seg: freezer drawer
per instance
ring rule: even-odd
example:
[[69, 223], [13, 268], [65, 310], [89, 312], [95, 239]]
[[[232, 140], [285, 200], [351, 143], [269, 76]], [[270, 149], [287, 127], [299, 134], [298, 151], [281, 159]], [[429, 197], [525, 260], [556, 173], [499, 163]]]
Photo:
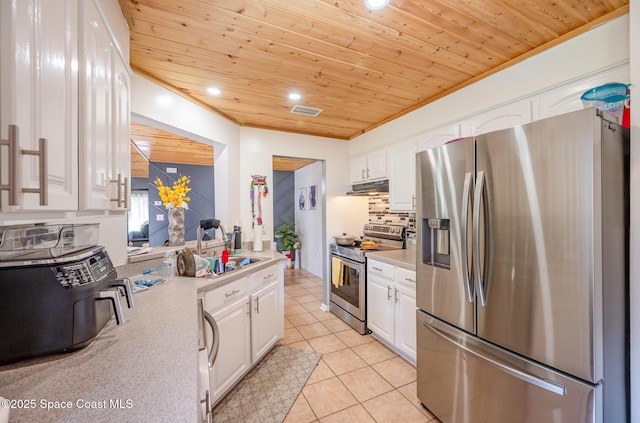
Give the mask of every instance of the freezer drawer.
[[417, 315], [417, 341], [418, 397], [422, 403], [444, 423], [460, 422], [477, 423], [565, 423], [593, 423], [602, 421], [602, 385], [592, 385], [572, 379], [530, 361], [514, 355], [467, 334], [418, 310]]

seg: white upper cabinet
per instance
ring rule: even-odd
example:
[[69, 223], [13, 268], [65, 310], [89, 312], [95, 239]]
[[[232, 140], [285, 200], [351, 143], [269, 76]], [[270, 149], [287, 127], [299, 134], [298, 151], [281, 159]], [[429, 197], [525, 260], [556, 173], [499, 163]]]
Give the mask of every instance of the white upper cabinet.
[[113, 89], [113, 138], [112, 161], [112, 180], [111, 189], [116, 191], [111, 193], [111, 209], [129, 209], [130, 195], [130, 175], [131, 171], [130, 158], [130, 95], [131, 89], [130, 85], [131, 75], [128, 67], [122, 60], [117, 52], [113, 51], [113, 75], [112, 79]]
[[354, 184], [371, 181], [379, 180], [387, 178], [387, 149], [376, 150], [365, 155], [358, 156], [351, 159], [350, 163], [351, 183]]
[[534, 119], [540, 119], [580, 110], [584, 108], [581, 98], [582, 94], [588, 90], [610, 82], [614, 82], [629, 83], [629, 71], [628, 67], [624, 67], [611, 70], [605, 73], [588, 78], [569, 85], [565, 85], [543, 94], [539, 96], [534, 104]]
[[[0, 187], [0, 208], [4, 211], [25, 211], [125, 210], [128, 206], [130, 162], [129, 152], [130, 92], [130, 69], [120, 47], [122, 42], [123, 22], [118, 22], [120, 45], [98, 0], [68, 0], [52, 1], [30, 0], [2, 0], [0, 4], [0, 90]], [[113, 20], [119, 14], [124, 22], [116, 0], [107, 1]]]
[[388, 148], [389, 188], [389, 211], [415, 211], [416, 162], [417, 142], [417, 138], [413, 138], [397, 143]]
[[82, 184], [81, 201], [81, 209], [105, 210], [110, 208], [111, 198], [110, 185], [111, 187], [112, 137], [112, 109], [111, 96], [112, 84], [111, 80], [112, 61], [113, 57], [111, 53], [112, 44], [108, 29], [93, 0], [82, 1], [80, 20], [82, 24], [80, 43], [80, 113], [80, 157], [82, 164], [80, 171]]
[[463, 132], [463, 127], [468, 127], [468, 124], [457, 123], [455, 124], [445, 125], [428, 131], [422, 134], [418, 138], [418, 151], [424, 151], [441, 145], [448, 141], [461, 137], [463, 133], [468, 133], [469, 130]]
[[519, 125], [531, 122], [531, 99], [524, 99], [519, 101], [495, 108], [473, 116], [470, 120], [471, 128], [471, 135], [478, 135], [498, 130], [510, 128]]
[[81, 194], [80, 199], [81, 209], [92, 210], [124, 209], [128, 208], [128, 196], [130, 159], [129, 154], [129, 105], [130, 77], [127, 66], [120, 57], [118, 49], [100, 9], [93, 0], [87, 0], [82, 3], [80, 20], [82, 24], [80, 42], [80, 106], [80, 154]]
[[[3, 144], [0, 150], [1, 185], [11, 189], [2, 189], [1, 205], [2, 211], [43, 210], [58, 210], [69, 211], [78, 209], [78, 159], [77, 103], [78, 53], [76, 41], [78, 35], [77, 18], [78, 0], [45, 1], [29, 0], [3, 0], [0, 4], [0, 118], [0, 133]], [[9, 147], [12, 143], [14, 169], [9, 175]], [[18, 129], [10, 131], [10, 127]], [[10, 136], [11, 131], [16, 137]]]

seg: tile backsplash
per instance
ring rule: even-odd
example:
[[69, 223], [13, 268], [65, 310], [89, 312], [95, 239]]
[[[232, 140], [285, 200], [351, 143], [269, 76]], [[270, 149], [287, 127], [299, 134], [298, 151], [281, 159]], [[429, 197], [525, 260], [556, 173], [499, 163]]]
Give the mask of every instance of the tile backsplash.
[[408, 237], [415, 237], [416, 220], [416, 216], [415, 212], [391, 212], [389, 209], [389, 193], [377, 193], [377, 194], [369, 196], [369, 223], [397, 224], [406, 226], [407, 228]]

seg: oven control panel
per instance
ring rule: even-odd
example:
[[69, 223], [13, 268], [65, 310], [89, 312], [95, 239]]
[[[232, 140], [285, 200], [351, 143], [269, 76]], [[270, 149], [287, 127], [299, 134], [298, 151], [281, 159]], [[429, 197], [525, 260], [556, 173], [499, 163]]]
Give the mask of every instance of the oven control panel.
[[392, 225], [378, 224], [365, 224], [363, 233], [367, 236], [380, 236], [385, 238], [394, 239], [402, 239], [404, 236], [405, 227], [403, 226]]
[[59, 283], [65, 288], [77, 287], [100, 281], [111, 273], [114, 269], [113, 265], [108, 256], [103, 250], [93, 256], [78, 262], [59, 265], [52, 268]]

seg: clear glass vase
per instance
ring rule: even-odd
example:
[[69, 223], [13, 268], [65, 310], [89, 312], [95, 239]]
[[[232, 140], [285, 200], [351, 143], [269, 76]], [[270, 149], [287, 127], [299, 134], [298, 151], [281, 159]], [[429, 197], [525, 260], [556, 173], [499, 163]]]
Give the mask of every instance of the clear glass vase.
[[185, 227], [184, 223], [185, 215], [185, 209], [181, 207], [176, 207], [168, 209], [168, 224], [169, 246], [181, 246], [185, 244]]

